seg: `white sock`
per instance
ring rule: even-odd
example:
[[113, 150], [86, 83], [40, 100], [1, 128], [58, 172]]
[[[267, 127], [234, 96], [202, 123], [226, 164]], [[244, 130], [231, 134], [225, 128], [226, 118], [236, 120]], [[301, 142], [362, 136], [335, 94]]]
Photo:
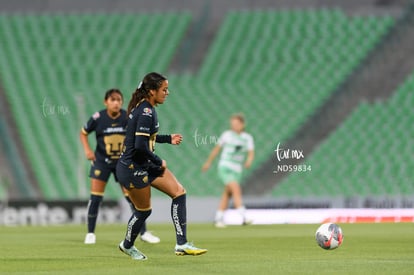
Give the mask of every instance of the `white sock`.
[[246, 218], [246, 208], [243, 206], [240, 207], [236, 209], [241, 216], [242, 216], [243, 220], [247, 219]]
[[220, 210], [219, 209], [216, 213], [215, 217], [215, 221], [218, 222], [222, 222], [224, 218], [224, 211]]

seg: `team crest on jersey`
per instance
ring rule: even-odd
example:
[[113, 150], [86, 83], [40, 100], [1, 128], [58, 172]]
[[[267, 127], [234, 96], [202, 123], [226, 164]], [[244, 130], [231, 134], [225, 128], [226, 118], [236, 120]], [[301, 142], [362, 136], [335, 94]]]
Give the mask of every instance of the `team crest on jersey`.
[[148, 176], [146, 176], [142, 179], [143, 183], [147, 183], [148, 181]]
[[101, 171], [97, 169], [94, 170], [94, 175], [97, 176], [99, 176], [101, 173]]
[[92, 116], [93, 119], [95, 120], [99, 118], [100, 116], [99, 112], [95, 112]]

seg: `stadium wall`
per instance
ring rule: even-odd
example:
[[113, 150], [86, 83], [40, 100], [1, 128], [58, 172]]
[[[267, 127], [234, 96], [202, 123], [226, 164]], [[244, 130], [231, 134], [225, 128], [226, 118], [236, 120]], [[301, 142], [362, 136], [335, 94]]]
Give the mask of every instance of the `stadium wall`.
[[[254, 224], [318, 224], [326, 222], [345, 223], [353, 223], [414, 222], [414, 208], [383, 208], [327, 208], [297, 209], [248, 209], [246, 213], [247, 217], [252, 220]], [[22, 226], [35, 225], [40, 226], [70, 224], [85, 224], [87, 214], [85, 201], [59, 201], [51, 202], [21, 201], [0, 205], [0, 226]], [[213, 223], [215, 208], [205, 206], [215, 206], [219, 203], [217, 198], [189, 198], [187, 204], [188, 223]], [[124, 223], [130, 218], [130, 209], [124, 200], [119, 201], [105, 200], [99, 212], [98, 223], [103, 224]], [[148, 218], [150, 223], [171, 223], [170, 211], [171, 199], [154, 198], [152, 215]], [[235, 209], [226, 210], [224, 218], [227, 225], [238, 225], [242, 223], [241, 217]]]

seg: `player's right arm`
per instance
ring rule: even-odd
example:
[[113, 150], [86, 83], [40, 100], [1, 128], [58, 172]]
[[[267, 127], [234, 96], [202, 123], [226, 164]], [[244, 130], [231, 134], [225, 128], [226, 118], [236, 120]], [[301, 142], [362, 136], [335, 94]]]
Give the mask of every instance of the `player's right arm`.
[[228, 136], [228, 131], [225, 131], [225, 132], [221, 134], [216, 145], [212, 150], [209, 156], [204, 164], [203, 163], [202, 170], [203, 172], [207, 171], [210, 167], [212, 163], [219, 153], [220, 153], [221, 149], [225, 143], [226, 140]]
[[80, 133], [80, 140], [83, 147], [86, 158], [89, 160], [95, 161], [96, 159], [94, 151], [91, 148], [89, 144], [88, 138], [88, 134], [85, 132], [83, 128], [82, 129]]
[[210, 167], [212, 163], [219, 153], [221, 149], [221, 147], [220, 145], [216, 145], [212, 150], [209, 156], [204, 164], [203, 163], [202, 170], [203, 172], [207, 171]]
[[95, 130], [97, 122], [96, 122], [99, 117], [99, 112], [96, 112], [81, 129], [80, 134], [80, 140], [84, 150], [85, 155], [88, 160], [95, 161], [96, 157], [94, 152], [91, 148], [89, 143], [88, 138], [89, 133]]

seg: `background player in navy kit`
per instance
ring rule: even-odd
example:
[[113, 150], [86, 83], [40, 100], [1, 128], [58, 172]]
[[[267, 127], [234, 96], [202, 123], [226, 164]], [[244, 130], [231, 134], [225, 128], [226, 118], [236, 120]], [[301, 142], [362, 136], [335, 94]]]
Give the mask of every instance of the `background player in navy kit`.
[[[116, 164], [120, 156], [126, 131], [127, 119], [126, 111], [121, 109], [123, 101], [123, 96], [120, 90], [116, 89], [110, 89], [105, 94], [105, 101], [106, 109], [96, 112], [92, 116], [81, 130], [80, 137], [85, 153], [87, 159], [92, 161], [92, 164], [89, 175], [91, 179], [91, 193], [88, 205], [88, 218], [87, 222], [88, 232], [85, 238], [85, 244], [93, 244], [96, 242], [95, 229], [99, 206], [103, 198], [105, 187], [112, 172], [117, 182], [117, 177], [115, 173], [116, 168]], [[143, 241], [153, 243], [157, 243], [161, 240], [146, 230], [145, 223], [140, 232], [140, 236]], [[90, 147], [88, 140], [88, 135], [95, 130], [97, 143], [95, 153]], [[126, 198], [133, 212], [135, 208], [128, 197], [126, 191], [122, 188]]]
[[136, 208], [128, 223], [125, 239], [119, 245], [120, 250], [135, 260], [145, 260], [146, 256], [139, 251], [134, 245], [135, 240], [145, 220], [151, 213], [151, 186], [163, 192], [172, 198], [171, 215], [176, 234], [176, 242], [175, 251], [176, 255], [199, 255], [207, 252], [207, 250], [198, 248], [187, 241], [186, 232], [186, 191], [167, 167], [165, 162], [154, 153], [155, 142], [177, 144], [181, 144], [182, 138], [181, 134], [163, 135], [157, 135], [159, 126], [157, 115], [155, 108], [158, 104], [163, 104], [169, 93], [168, 88], [168, 80], [163, 76], [157, 73], [148, 73], [133, 94], [128, 106], [128, 119], [127, 131], [124, 142], [123, 152], [117, 165], [117, 173], [120, 183], [123, 184]]

